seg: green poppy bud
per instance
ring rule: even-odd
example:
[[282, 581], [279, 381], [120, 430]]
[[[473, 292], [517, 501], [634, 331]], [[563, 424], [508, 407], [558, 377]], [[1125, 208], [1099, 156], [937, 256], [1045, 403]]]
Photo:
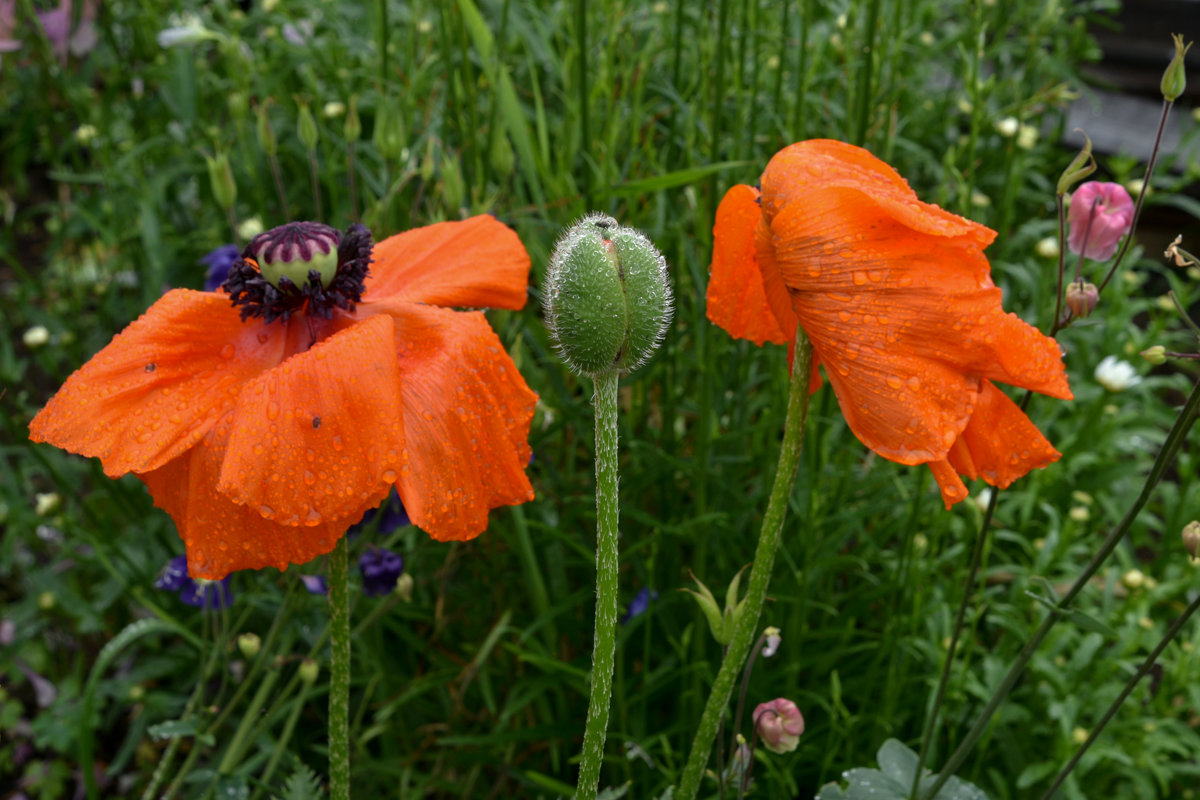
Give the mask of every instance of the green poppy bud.
[[227, 157], [223, 152], [214, 157], [206, 157], [212, 191], [217, 203], [224, 209], [230, 209], [236, 200], [237, 190], [236, 183]]
[[306, 657], [301, 663], [299, 670], [299, 675], [302, 681], [308, 685], [312, 685], [317, 679], [319, 675], [319, 666], [316, 661]]
[[1200, 521], [1193, 520], [1184, 527], [1182, 533], [1182, 540], [1186, 550], [1192, 560], [1200, 560]]
[[260, 652], [262, 643], [260, 638], [256, 633], [249, 632], [240, 635], [237, 639], [237, 645], [241, 653], [248, 659], [253, 659]]
[[442, 196], [447, 209], [453, 216], [463, 205], [466, 192], [462, 174], [456, 159], [448, 154], [445, 154], [440, 165], [441, 187]]
[[377, 110], [372, 137], [372, 143], [381, 156], [387, 161], [398, 161], [401, 157], [405, 148], [406, 136], [403, 116], [387, 98], [381, 98]]
[[299, 104], [299, 111], [297, 124], [299, 137], [306, 150], [311, 153], [315, 151], [319, 136], [318, 129], [314, 118], [306, 102]]
[[547, 326], [564, 360], [576, 371], [591, 376], [612, 371], [627, 373], [639, 367], [654, 353], [664, 336], [672, 314], [671, 296], [665, 259], [648, 239], [635, 229], [619, 226], [613, 218], [595, 212], [576, 223], [558, 241], [548, 267], [544, 303]]
[[1186, 87], [1185, 61], [1186, 53], [1193, 43], [1189, 42], [1185, 45], [1181, 34], [1172, 34], [1175, 50], [1175, 55], [1163, 74], [1160, 87], [1165, 100], [1173, 102], [1183, 93]]

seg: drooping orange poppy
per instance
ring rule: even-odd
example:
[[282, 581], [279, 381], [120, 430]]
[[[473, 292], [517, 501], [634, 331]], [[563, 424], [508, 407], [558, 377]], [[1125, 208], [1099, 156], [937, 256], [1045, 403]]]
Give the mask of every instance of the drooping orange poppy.
[[[758, 189], [740, 184], [728, 190], [718, 210], [707, 308], [708, 318], [734, 336], [759, 343], [790, 343], [801, 324], [854, 434], [875, 453], [904, 465], [929, 464], [948, 507], [968, 496], [962, 476], [1005, 488], [1027, 472], [1058, 460], [1059, 454], [1018, 407], [992, 381], [1006, 383], [1063, 399], [1072, 399], [1058, 344], [1001, 307], [1001, 292], [993, 283], [983, 250], [995, 237], [995, 231], [921, 201], [894, 169], [861, 148], [832, 140], [810, 140], [786, 147], [769, 162]], [[814, 391], [821, 381], [814, 364]]]
[[31, 423], [31, 439], [100, 459], [107, 475], [137, 474], [158, 504], [171, 515], [186, 546], [191, 576], [217, 580], [234, 570], [301, 563], [330, 551], [340, 536], [396, 487], [413, 522], [438, 540], [472, 539], [486, 527], [490, 508], [532, 500], [533, 490], [524, 470], [531, 458], [527, 436], [536, 400], [482, 313], [445, 307], [520, 309], [525, 303], [529, 258], [515, 233], [489, 215], [407, 231], [372, 246], [369, 232], [357, 224], [344, 234], [318, 223], [290, 223], [253, 239], [221, 291], [171, 290], [72, 376]]

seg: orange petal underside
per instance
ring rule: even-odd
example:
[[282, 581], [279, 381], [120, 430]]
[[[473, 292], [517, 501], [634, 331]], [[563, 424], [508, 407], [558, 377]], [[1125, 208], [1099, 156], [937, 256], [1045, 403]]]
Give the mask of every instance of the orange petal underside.
[[231, 429], [217, 488], [232, 500], [256, 510], [262, 517], [286, 526], [314, 526], [324, 522], [340, 522], [343, 529], [381, 501], [400, 475], [404, 445], [401, 415], [401, 394], [394, 349], [393, 323], [388, 316], [375, 316], [345, 328], [249, 382], [240, 394], [231, 422]]
[[489, 509], [529, 501], [535, 496], [525, 471], [532, 453], [526, 440], [538, 396], [529, 389], [482, 313], [457, 311], [391, 300], [360, 305], [359, 314], [388, 314], [394, 321], [407, 456], [397, 484], [405, 509], [415, 524], [440, 541], [473, 539], [487, 527]]
[[462, 221], [442, 222], [397, 234], [376, 244], [373, 251], [373, 262], [365, 284], [364, 299], [371, 301], [393, 299], [421, 303], [460, 307], [521, 309], [526, 301], [530, 259], [515, 232], [490, 215], [481, 215]]
[[736, 338], [747, 339], [760, 346], [767, 341], [778, 344], [786, 343], [789, 338], [772, 313], [764, 292], [763, 281], [756, 258], [755, 232], [762, 217], [757, 190], [747, 185], [736, 185], [728, 191], [718, 207], [714, 229], [714, 249], [706, 299], [708, 319]]
[[[156, 470], [140, 475], [158, 506], [170, 514], [187, 548], [189, 573], [194, 578], [221, 579], [233, 571], [273, 566], [283, 570], [290, 563], [303, 563], [330, 551], [354, 519], [323, 523], [309, 527], [285, 526], [264, 518], [256, 508], [236, 503], [216, 489], [228, 443], [233, 414], [231, 409], [209, 431], [199, 444], [186, 453]], [[386, 487], [372, 502], [381, 503], [388, 491]]]
[[1058, 460], [1060, 454], [1021, 410], [1004, 392], [988, 381], [984, 381], [973, 413], [967, 426], [949, 454], [949, 462], [960, 474], [972, 479], [979, 478], [1002, 489], [1007, 487], [1033, 469], [1042, 468]]
[[31, 440], [52, 444], [78, 454], [100, 458], [106, 475], [114, 476], [155, 469], [185, 453], [206, 435], [220, 415], [234, 404], [244, 382], [280, 362], [284, 339], [258, 320], [243, 322], [225, 294], [175, 289], [167, 293], [71, 377], [30, 424]]

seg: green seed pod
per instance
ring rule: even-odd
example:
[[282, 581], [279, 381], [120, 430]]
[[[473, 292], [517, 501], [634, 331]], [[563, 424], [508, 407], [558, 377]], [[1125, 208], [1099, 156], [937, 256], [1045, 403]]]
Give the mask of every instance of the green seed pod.
[[465, 187], [463, 177], [457, 161], [450, 154], [444, 154], [440, 167], [441, 185], [441, 192], [447, 210], [452, 214], [456, 214], [463, 204], [465, 196]]
[[403, 116], [390, 100], [386, 97], [380, 99], [376, 113], [372, 138], [372, 143], [381, 156], [388, 161], [398, 161], [402, 156], [406, 142], [406, 135]]
[[1166, 69], [1162, 78], [1160, 88], [1165, 100], [1173, 103], [1186, 89], [1185, 55], [1192, 45], [1189, 41], [1185, 46], [1182, 34], [1172, 34], [1175, 51], [1174, 57]]
[[544, 305], [547, 326], [564, 360], [576, 371], [591, 376], [612, 371], [627, 373], [644, 364], [661, 343], [671, 318], [672, 302], [665, 260], [649, 240], [635, 229], [619, 226], [613, 218], [594, 212], [573, 225], [558, 241], [548, 267]]
[[319, 134], [315, 120], [307, 103], [299, 103], [298, 123], [298, 135], [307, 152], [315, 152]]

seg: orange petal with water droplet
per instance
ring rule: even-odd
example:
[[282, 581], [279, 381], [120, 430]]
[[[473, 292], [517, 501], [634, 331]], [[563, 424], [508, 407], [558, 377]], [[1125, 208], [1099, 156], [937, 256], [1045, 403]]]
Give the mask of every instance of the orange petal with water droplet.
[[1004, 392], [988, 381], [984, 381], [975, 409], [966, 427], [949, 454], [949, 461], [958, 473], [972, 479], [979, 478], [1003, 489], [1035, 468], [1043, 468], [1059, 459], [1060, 454], [1021, 410]]
[[380, 314], [346, 327], [247, 383], [237, 400], [217, 489], [235, 502], [256, 510], [269, 521], [289, 527], [306, 527], [337, 521], [346, 527], [384, 498], [398, 478], [405, 441], [401, 416], [401, 393], [395, 353], [392, 318]]
[[954, 468], [946, 458], [927, 462], [939, 486], [946, 509], [950, 509], [954, 504], [966, 498], [968, 493], [965, 485]]
[[375, 245], [369, 275], [365, 283], [364, 299], [374, 302], [391, 298], [413, 302], [459, 307], [521, 309], [526, 301], [530, 259], [515, 232], [490, 215], [481, 215], [466, 220], [437, 223], [392, 236]]
[[396, 321], [394, 357], [398, 356], [407, 459], [403, 463], [397, 485], [405, 508], [413, 522], [438, 541], [473, 539], [487, 527], [489, 510], [504, 505], [520, 504], [533, 499], [533, 489], [524, 471], [532, 455], [526, 439], [538, 396], [529, 389], [482, 313], [457, 311], [391, 300], [360, 305], [359, 314], [388, 314]]
[[[786, 343], [791, 338], [772, 314], [764, 290], [764, 282], [756, 257], [756, 230], [763, 217], [758, 202], [759, 191], [750, 186], [736, 185], [727, 192], [717, 210], [714, 228], [714, 248], [706, 297], [708, 319], [736, 338], [747, 339], [760, 346], [767, 341], [778, 344]], [[786, 313], [794, 318], [789, 308]]]
[[284, 339], [258, 319], [243, 322], [225, 294], [176, 289], [167, 293], [75, 373], [30, 423], [31, 440], [50, 443], [77, 454], [100, 458], [106, 474], [113, 476], [153, 470], [176, 458], [202, 440], [222, 412], [233, 405], [244, 382], [281, 361]]
[[[205, 437], [191, 450], [156, 470], [138, 476], [147, 486], [156, 504], [170, 514], [187, 549], [189, 572], [192, 577], [217, 580], [234, 571], [272, 566], [285, 570], [289, 563], [301, 564], [330, 551], [355, 518], [308, 527], [288, 527], [264, 518], [259, 509], [236, 503], [216, 489], [227, 450], [234, 411], [230, 410], [209, 429]], [[375, 505], [382, 501], [389, 489], [385, 487], [373, 500]]]

